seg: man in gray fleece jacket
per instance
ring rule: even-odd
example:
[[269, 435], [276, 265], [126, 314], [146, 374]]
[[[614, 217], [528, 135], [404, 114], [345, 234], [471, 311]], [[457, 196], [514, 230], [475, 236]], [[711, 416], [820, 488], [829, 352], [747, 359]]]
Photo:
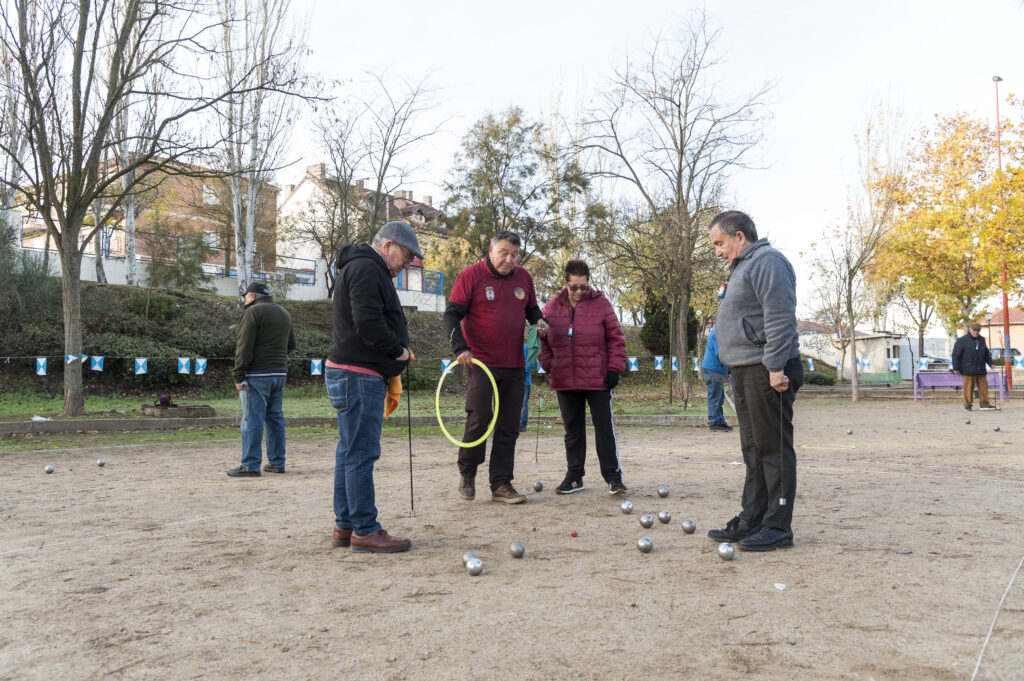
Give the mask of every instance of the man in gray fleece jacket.
[[758, 239], [755, 225], [749, 216], [737, 210], [718, 214], [709, 225], [709, 237], [717, 255], [728, 262], [731, 275], [718, 296], [722, 299], [716, 318], [720, 362], [731, 368], [742, 451], [746, 469], [740, 514], [729, 521], [724, 529], [709, 530], [708, 536], [717, 541], [736, 541], [743, 550], [766, 551], [793, 546], [792, 522], [796, 480], [796, 459], [793, 444], [793, 408], [796, 392], [803, 383], [803, 371], [799, 355], [796, 316], [795, 272], [790, 262], [765, 239]]

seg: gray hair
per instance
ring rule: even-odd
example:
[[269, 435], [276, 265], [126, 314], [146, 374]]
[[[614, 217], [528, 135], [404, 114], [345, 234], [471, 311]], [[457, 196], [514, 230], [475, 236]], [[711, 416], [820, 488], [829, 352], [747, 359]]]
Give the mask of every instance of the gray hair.
[[720, 213], [713, 218], [708, 228], [709, 231], [713, 228], [717, 226], [722, 233], [733, 237], [738, 232], [743, 232], [748, 241], [753, 242], [758, 240], [756, 227], [752, 219], [746, 214], [740, 211], [733, 210]]
[[502, 230], [493, 237], [490, 243], [492, 247], [496, 246], [501, 241], [506, 241], [517, 247], [521, 247], [521, 238], [519, 234], [514, 231], [508, 230]]

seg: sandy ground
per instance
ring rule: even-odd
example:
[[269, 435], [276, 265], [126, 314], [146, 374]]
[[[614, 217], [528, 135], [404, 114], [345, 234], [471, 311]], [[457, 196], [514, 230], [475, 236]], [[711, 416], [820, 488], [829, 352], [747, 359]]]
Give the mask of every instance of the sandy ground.
[[[553, 494], [564, 468], [559, 430], [531, 431], [520, 439], [516, 482], [530, 500], [517, 508], [490, 502], [488, 493], [469, 504], [457, 499], [454, 449], [438, 436], [414, 440], [415, 517], [410, 517], [408, 441], [398, 436], [386, 439], [377, 477], [378, 503], [384, 527], [415, 542], [408, 554], [359, 554], [330, 546], [333, 441], [329, 437], [292, 442], [286, 474], [234, 480], [222, 472], [238, 462], [238, 443], [141, 446], [0, 455], [0, 679], [19, 679], [971, 679], [999, 604], [1024, 553], [1024, 463], [1019, 402], [999, 412], [965, 415], [954, 402], [837, 404], [804, 399], [796, 406], [799, 481], [793, 549], [720, 560], [705, 532], [735, 515], [742, 478], [737, 433], [719, 434], [696, 428], [631, 428], [620, 432], [623, 467], [635, 513], [625, 516], [601, 483], [594, 456], [586, 491], [566, 497]], [[1022, 573], [1009, 589], [976, 679], [1024, 679], [1024, 577]], [[673, 521], [645, 530], [638, 525], [639, 513], [670, 509]], [[464, 550], [475, 550], [486, 564], [482, 576], [470, 577], [461, 566]], [[507, 550], [513, 540], [525, 543], [526, 556], [516, 561]], [[650, 554], [639, 553], [635, 540], [646, 534], [655, 544]], [[680, 520], [694, 518], [698, 532], [685, 535]], [[669, 498], [657, 497], [658, 484], [670, 486]], [[545, 481], [543, 492], [532, 492], [533, 480]]]

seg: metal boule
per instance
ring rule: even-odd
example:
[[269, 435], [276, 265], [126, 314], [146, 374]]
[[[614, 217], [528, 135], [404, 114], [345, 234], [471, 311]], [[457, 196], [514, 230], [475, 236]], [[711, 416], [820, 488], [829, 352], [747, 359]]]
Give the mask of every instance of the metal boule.
[[539, 492], [543, 490], [543, 482], [541, 481], [535, 481], [533, 484], [533, 488], [535, 492]]
[[995, 426], [993, 426], [993, 430], [997, 432], [1000, 431], [1000, 427], [997, 425]]
[[851, 429], [847, 429], [847, 434], [849, 435], [853, 433], [853, 430]]
[[671, 521], [671, 513], [668, 509], [659, 511], [657, 515], [658, 519], [661, 523], [666, 524]]
[[652, 528], [654, 520], [652, 515], [646, 513], [640, 516], [639, 521], [642, 527], [647, 528]]
[[637, 540], [637, 548], [643, 553], [648, 553], [653, 549], [653, 544], [650, 538], [646, 537], [642, 537]]
[[696, 524], [694, 520], [689, 518], [687, 518], [682, 521], [681, 526], [683, 531], [688, 534], [693, 534], [696, 529]]
[[633, 510], [633, 505], [630, 501], [626, 500], [621, 503], [620, 508], [623, 514], [631, 514]]
[[477, 559], [477, 554], [472, 551], [466, 551], [462, 556], [462, 561], [465, 566], [469, 561], [473, 559]]
[[718, 556], [723, 560], [730, 561], [734, 559], [735, 553], [734, 547], [729, 543], [720, 543], [717, 549]]
[[515, 542], [510, 545], [510, 553], [512, 557], [517, 558], [521, 558], [525, 553], [525, 548], [523, 544], [519, 542]]
[[104, 459], [101, 459], [97, 460], [97, 466], [100, 467], [104, 467], [106, 462], [105, 461]]
[[45, 470], [45, 473], [50, 474], [54, 473], [55, 468], [51, 465], [47, 465], [44, 470]]
[[657, 489], [658, 496], [663, 498], [668, 496], [669, 492], [669, 488], [665, 485], [660, 485]]
[[467, 562], [466, 567], [469, 574], [473, 576], [477, 576], [481, 574], [483, 569], [483, 562], [477, 558], [472, 558]]

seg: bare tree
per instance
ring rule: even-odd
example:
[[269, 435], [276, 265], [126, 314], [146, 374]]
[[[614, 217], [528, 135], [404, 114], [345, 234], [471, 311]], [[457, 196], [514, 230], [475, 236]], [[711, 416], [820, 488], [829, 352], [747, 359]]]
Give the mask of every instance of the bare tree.
[[303, 32], [289, 21], [290, 0], [218, 0], [218, 11], [222, 23], [219, 68], [224, 85], [240, 81], [246, 86], [236, 90], [218, 106], [221, 134], [226, 141], [219, 155], [220, 166], [228, 175], [229, 204], [232, 216], [240, 298], [252, 281], [255, 244], [256, 207], [263, 188], [279, 167], [288, 143], [288, 135], [294, 123], [304, 78], [302, 70], [305, 47]]
[[[245, 85], [237, 81], [216, 86], [195, 69], [210, 59], [214, 20], [203, 12], [204, 0], [38, 0], [34, 2], [0, 2], [0, 42], [19, 70], [19, 94], [25, 99], [26, 113], [20, 122], [27, 144], [24, 160], [16, 163], [24, 183], [15, 186], [7, 177], [0, 180], [8, 190], [19, 190], [27, 206], [41, 217], [56, 246], [61, 260], [64, 339], [65, 354], [82, 355], [80, 276], [82, 253], [98, 228], [123, 208], [125, 193], [122, 177], [134, 172], [135, 189], [154, 174], [182, 172], [183, 162], [209, 150], [218, 142], [201, 119], [216, 104]], [[138, 153], [126, 165], [112, 168], [108, 162], [119, 142], [115, 119], [127, 96], [150, 95], [146, 75], [158, 67], [176, 75], [167, 88], [173, 95], [149, 135], [136, 131]], [[81, 363], [71, 361], [64, 366], [64, 416], [84, 413]], [[96, 198], [104, 198], [103, 216], [83, 232], [83, 226]], [[9, 137], [0, 138], [0, 153], [16, 159]], [[174, 26], [166, 35], [155, 33], [160, 25]], [[104, 36], [114, 36], [109, 46]], [[135, 68], [121, 68], [131, 62]]]
[[25, 100], [21, 93], [21, 71], [16, 59], [5, 42], [0, 42], [0, 102], [0, 136], [3, 140], [0, 152], [0, 222], [0, 250], [10, 248], [14, 244], [18, 234], [18, 226], [15, 220], [16, 214], [13, 210], [17, 200], [17, 188], [23, 179], [21, 168], [25, 156], [27, 141], [24, 129], [20, 123], [25, 117]]
[[899, 125], [899, 115], [880, 110], [869, 117], [862, 134], [858, 136], [858, 175], [848, 203], [847, 225], [837, 229], [825, 243], [816, 261], [816, 268], [819, 274], [820, 322], [834, 324], [836, 349], [849, 345], [853, 401], [859, 400], [859, 376], [857, 370], [856, 326], [866, 318], [878, 303], [876, 294], [885, 290], [868, 286], [867, 276], [884, 241], [891, 229], [899, 195], [904, 163]]
[[[592, 171], [616, 181], [633, 195], [633, 218], [623, 224], [624, 233], [617, 241], [623, 245], [633, 241], [630, 232], [650, 239], [655, 248], [629, 254], [638, 269], [655, 277], [645, 284], [668, 301], [673, 311], [676, 349], [683, 358], [689, 353], [686, 322], [693, 287], [694, 253], [706, 239], [706, 224], [717, 208], [721, 189], [730, 170], [745, 166], [745, 159], [761, 138], [761, 129], [767, 116], [764, 105], [768, 84], [732, 103], [719, 98], [713, 78], [718, 63], [713, 50], [719, 31], [710, 29], [703, 13], [696, 10], [675, 38], [657, 38], [637, 59], [629, 59], [613, 76], [598, 105], [590, 113], [586, 138], [580, 142], [581, 149], [596, 150], [605, 165]], [[682, 395], [688, 396], [682, 371], [677, 379]]]

